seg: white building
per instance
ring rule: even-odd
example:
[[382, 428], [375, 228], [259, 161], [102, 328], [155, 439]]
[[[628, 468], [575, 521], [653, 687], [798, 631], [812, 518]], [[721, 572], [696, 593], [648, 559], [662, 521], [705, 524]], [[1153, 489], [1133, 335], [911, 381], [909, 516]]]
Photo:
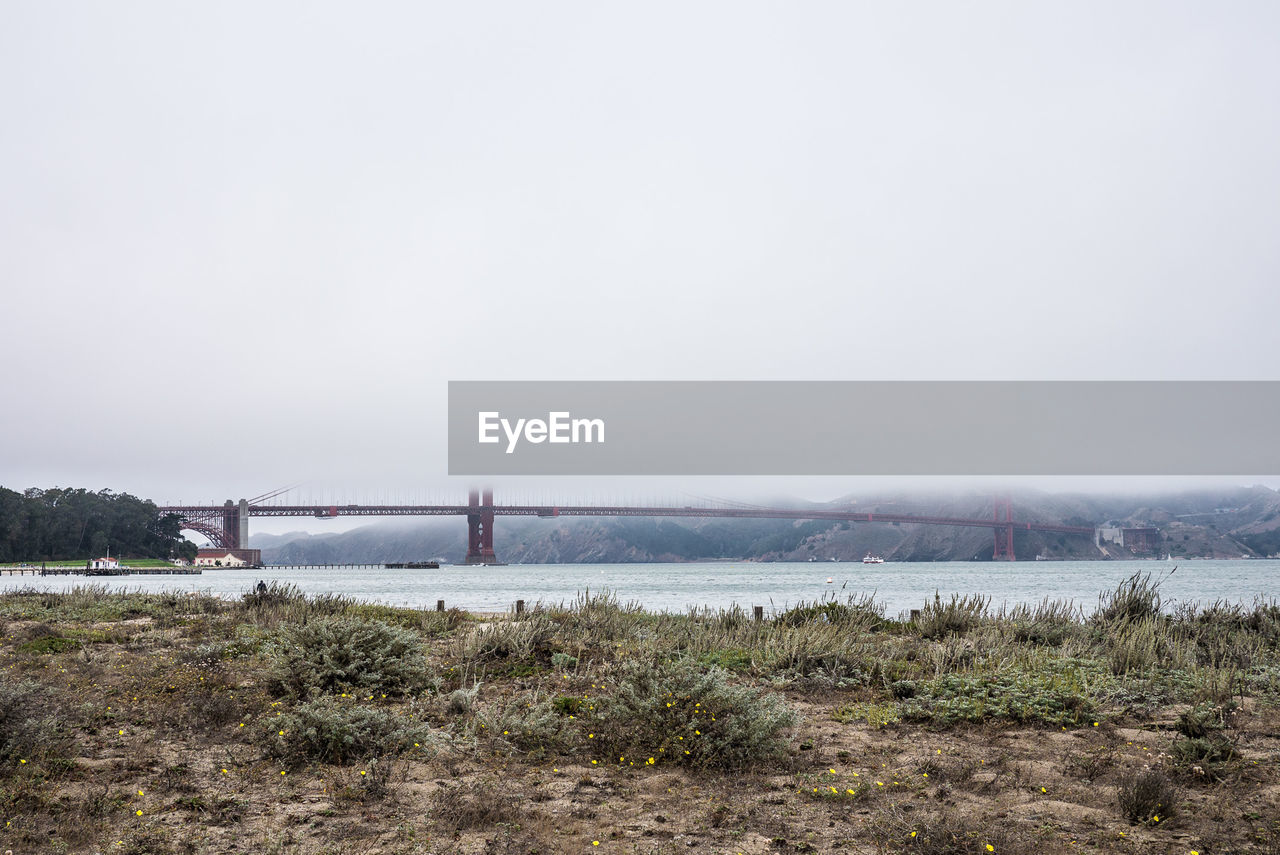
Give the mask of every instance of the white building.
[[195, 566], [248, 567], [248, 562], [236, 556], [232, 551], [222, 550], [211, 550], [203, 549], [198, 552], [194, 562]]

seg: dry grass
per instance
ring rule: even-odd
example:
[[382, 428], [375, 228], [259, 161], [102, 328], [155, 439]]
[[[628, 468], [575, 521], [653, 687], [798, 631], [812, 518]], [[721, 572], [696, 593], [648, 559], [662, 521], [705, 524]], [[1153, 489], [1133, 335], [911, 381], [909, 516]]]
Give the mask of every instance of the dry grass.
[[[940, 853], [1095, 851], [1276, 851], [1280, 830], [1270, 822], [1279, 791], [1273, 759], [1280, 754], [1280, 611], [1273, 603], [1158, 609], [1158, 583], [1137, 579], [1104, 598], [1093, 615], [1055, 602], [991, 613], [981, 598], [935, 599], [921, 622], [897, 624], [864, 598], [814, 603], [762, 622], [738, 610], [657, 616], [599, 593], [484, 624], [461, 614], [392, 609], [276, 588], [231, 603], [203, 597], [109, 593], [96, 587], [56, 595], [22, 590], [0, 598], [0, 848], [23, 852], [287, 853], [622, 852], [730, 851], [748, 853], [827, 850]], [[289, 644], [305, 666], [290, 692], [279, 676]], [[344, 637], [368, 648], [370, 667], [347, 668]]]

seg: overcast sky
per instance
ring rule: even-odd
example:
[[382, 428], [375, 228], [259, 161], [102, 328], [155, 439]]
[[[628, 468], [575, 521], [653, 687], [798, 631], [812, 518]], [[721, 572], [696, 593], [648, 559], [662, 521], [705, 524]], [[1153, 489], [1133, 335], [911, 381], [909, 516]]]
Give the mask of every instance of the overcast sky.
[[301, 480], [320, 490], [459, 491], [466, 483], [446, 478], [445, 392], [452, 379], [1278, 379], [1280, 299], [1280, 5], [1273, 2], [702, 3], [61, 3], [0, 3], [0, 278], [3, 290], [0, 485], [111, 487], [170, 502], [249, 496]]

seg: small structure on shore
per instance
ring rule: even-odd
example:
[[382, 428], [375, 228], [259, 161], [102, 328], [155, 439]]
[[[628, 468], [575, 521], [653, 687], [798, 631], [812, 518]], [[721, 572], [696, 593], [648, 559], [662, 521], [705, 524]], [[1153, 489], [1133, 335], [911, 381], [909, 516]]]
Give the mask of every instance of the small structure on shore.
[[89, 560], [86, 565], [86, 571], [115, 571], [120, 569], [119, 559], [107, 556]]
[[257, 549], [202, 548], [198, 550], [194, 565], [205, 567], [261, 567], [261, 552]]

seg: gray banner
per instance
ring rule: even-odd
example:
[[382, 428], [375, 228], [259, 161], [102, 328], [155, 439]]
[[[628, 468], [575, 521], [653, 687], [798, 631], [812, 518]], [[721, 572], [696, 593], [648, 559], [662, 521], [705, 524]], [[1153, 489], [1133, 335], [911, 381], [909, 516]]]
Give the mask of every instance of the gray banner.
[[584, 382], [456, 381], [449, 383], [449, 473], [457, 475], [1280, 475], [1280, 381], [1206, 382], [1036, 382], [704, 381]]

